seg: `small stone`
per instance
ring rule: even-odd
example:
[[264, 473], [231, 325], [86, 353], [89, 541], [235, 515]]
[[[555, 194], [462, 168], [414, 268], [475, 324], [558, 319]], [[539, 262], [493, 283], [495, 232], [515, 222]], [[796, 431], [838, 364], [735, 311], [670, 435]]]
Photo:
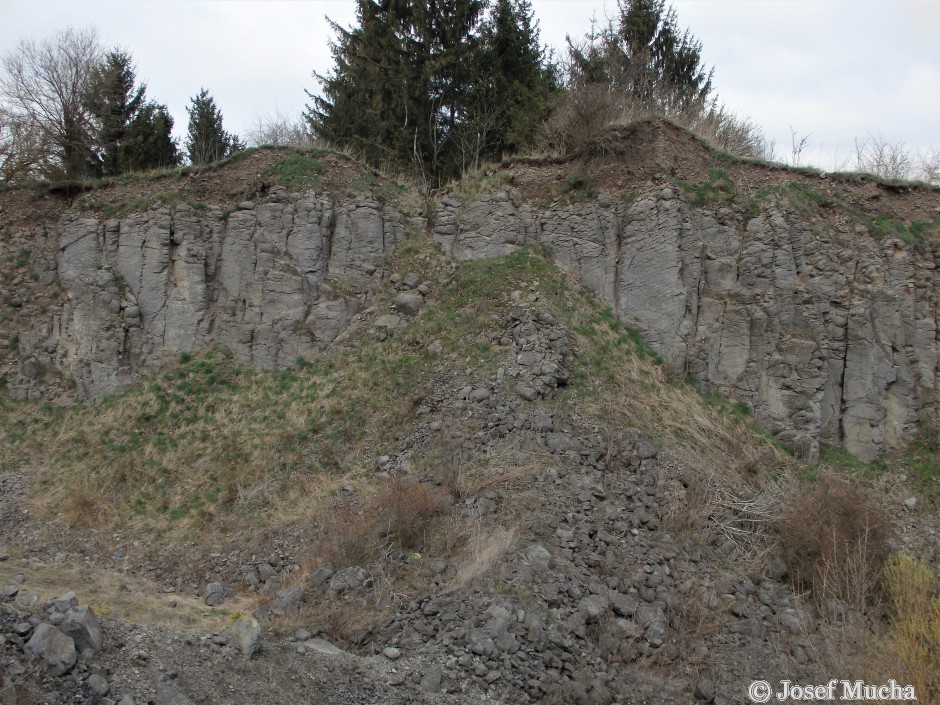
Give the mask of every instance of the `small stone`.
[[52, 602], [57, 611], [64, 613], [74, 607], [78, 606], [78, 600], [76, 594], [73, 592], [69, 592], [57, 598]]
[[439, 665], [434, 664], [426, 671], [421, 679], [420, 684], [421, 688], [430, 693], [439, 693], [441, 690], [442, 670]]
[[288, 616], [296, 614], [299, 610], [303, 600], [304, 594], [304, 589], [302, 585], [291, 586], [278, 591], [270, 607], [270, 613], [275, 616]]
[[395, 297], [393, 301], [396, 310], [406, 315], [414, 315], [419, 312], [424, 303], [424, 297], [420, 294], [416, 292], [402, 292]]
[[156, 690], [156, 705], [195, 705], [180, 689], [168, 682], [162, 681], [157, 683]]
[[698, 681], [695, 688], [694, 694], [696, 698], [709, 702], [714, 698], [715, 692], [714, 684], [710, 679], [704, 678]]
[[208, 606], [216, 606], [223, 603], [227, 592], [224, 584], [217, 582], [212, 582], [207, 584], [204, 591], [204, 603]]
[[395, 661], [401, 657], [401, 653], [400, 649], [393, 647], [385, 647], [382, 652], [385, 657], [390, 660]]
[[908, 511], [912, 511], [916, 509], [918, 502], [917, 497], [911, 496], [904, 500], [904, 506]]
[[526, 558], [530, 563], [541, 566], [544, 568], [549, 568], [552, 560], [551, 555], [548, 550], [538, 543], [529, 548], [526, 554]]
[[91, 691], [97, 696], [102, 697], [108, 694], [110, 687], [106, 678], [98, 674], [93, 674], [87, 679], [87, 684]]
[[14, 605], [18, 608], [26, 611], [34, 609], [40, 604], [41, 596], [37, 591], [29, 589], [21, 589], [15, 594]]
[[534, 402], [540, 397], [538, 391], [529, 385], [522, 383], [520, 383], [514, 386], [514, 392], [520, 397], [526, 401]]

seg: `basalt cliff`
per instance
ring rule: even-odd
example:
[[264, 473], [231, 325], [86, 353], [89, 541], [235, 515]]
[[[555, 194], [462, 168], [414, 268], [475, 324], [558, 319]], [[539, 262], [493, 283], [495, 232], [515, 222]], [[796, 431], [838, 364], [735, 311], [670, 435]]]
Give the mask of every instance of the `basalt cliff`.
[[0, 244], [8, 266], [3, 287], [2, 364], [8, 395], [31, 399], [99, 401], [181, 354], [218, 343], [255, 368], [287, 367], [320, 354], [370, 305], [367, 289], [383, 258], [409, 236], [427, 234], [457, 260], [498, 257], [536, 243], [604, 303], [678, 374], [751, 408], [758, 423], [806, 459], [815, 458], [820, 442], [839, 444], [866, 462], [910, 439], [920, 418], [936, 416], [940, 364], [940, 276], [937, 272], [940, 190], [922, 186], [886, 184], [868, 178], [828, 175], [736, 160], [718, 153], [666, 122], [645, 122], [611, 134], [582, 156], [563, 160], [514, 160], [426, 200], [377, 183], [379, 178], [341, 155], [319, 156], [325, 171], [302, 189], [263, 176], [285, 153], [264, 149], [209, 174], [192, 174], [166, 184], [118, 184], [87, 193], [35, 196], [20, 192], [0, 193]]

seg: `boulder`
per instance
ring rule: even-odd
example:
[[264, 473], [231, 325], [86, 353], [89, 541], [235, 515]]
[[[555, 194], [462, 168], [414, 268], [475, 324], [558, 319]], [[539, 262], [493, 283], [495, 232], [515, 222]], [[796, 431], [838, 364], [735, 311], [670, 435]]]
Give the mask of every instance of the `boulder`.
[[41, 623], [36, 628], [32, 636], [25, 646], [25, 651], [29, 654], [44, 661], [49, 675], [60, 676], [68, 672], [75, 664], [78, 656], [73, 639], [61, 630], [47, 623]]

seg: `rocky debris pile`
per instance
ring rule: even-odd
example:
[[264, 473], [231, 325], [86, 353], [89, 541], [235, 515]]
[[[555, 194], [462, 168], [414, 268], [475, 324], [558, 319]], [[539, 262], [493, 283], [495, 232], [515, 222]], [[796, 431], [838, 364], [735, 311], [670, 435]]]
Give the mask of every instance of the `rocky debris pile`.
[[[380, 457], [376, 467], [384, 475], [409, 473], [444, 431], [465, 427], [461, 451], [468, 458], [502, 441], [541, 458], [520, 485], [458, 498], [451, 511], [487, 532], [515, 521], [523, 505], [529, 531], [497, 563], [493, 570], [464, 585], [457, 578], [467, 558], [420, 554], [432, 574], [427, 593], [411, 601], [389, 621], [358, 633], [340, 646], [388, 660], [396, 669], [388, 684], [456, 695], [479, 691], [500, 702], [608, 703], [702, 701], [720, 704], [738, 701], [747, 678], [767, 678], [767, 664], [779, 648], [785, 651], [780, 673], [810, 678], [816, 668], [813, 620], [789, 587], [782, 583], [786, 569], [772, 561], [760, 575], [741, 573], [742, 550], [721, 527], [705, 522], [687, 530], [673, 508], [689, 492], [690, 471], [675, 468], [649, 439], [633, 428], [601, 429], [546, 403], [568, 380], [567, 364], [575, 346], [569, 330], [543, 305], [512, 305], [504, 329], [494, 340], [505, 348], [506, 363], [486, 382], [457, 375], [438, 381], [415, 412], [425, 420], [396, 450]], [[302, 583], [281, 589], [257, 617], [298, 616], [306, 604], [367, 605], [376, 600], [375, 566], [322, 566]], [[324, 650], [309, 644], [310, 632], [304, 631], [297, 638], [299, 651]], [[667, 667], [671, 675], [664, 685], [652, 678], [651, 669]], [[520, 384], [537, 392], [533, 395], [519, 394]], [[707, 663], [732, 664], [708, 671]]]
[[41, 689], [49, 688], [53, 691], [82, 699], [91, 695], [98, 697], [106, 696], [111, 689], [107, 670], [94, 665], [95, 659], [104, 646], [104, 634], [95, 612], [88, 606], [79, 606], [75, 593], [68, 593], [41, 604], [35, 591], [8, 586], [3, 593], [6, 605], [0, 605], [0, 644], [3, 648], [2, 664], [9, 690], [15, 695], [17, 683], [25, 680], [39, 683]]
[[385, 340], [391, 337], [398, 331], [407, 327], [410, 318], [418, 314], [425, 304], [425, 298], [432, 292], [429, 283], [425, 281], [416, 273], [411, 272], [403, 276], [397, 273], [391, 273], [389, 280], [390, 284], [399, 292], [394, 298], [391, 305], [392, 312], [381, 315], [374, 321], [373, 325], [377, 332], [378, 340]]

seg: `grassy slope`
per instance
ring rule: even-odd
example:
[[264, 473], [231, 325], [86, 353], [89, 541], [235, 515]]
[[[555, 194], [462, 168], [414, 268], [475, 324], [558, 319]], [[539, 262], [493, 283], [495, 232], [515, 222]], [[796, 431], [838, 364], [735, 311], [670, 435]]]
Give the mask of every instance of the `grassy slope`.
[[[355, 345], [286, 370], [256, 373], [233, 362], [226, 350], [216, 348], [181, 358], [174, 368], [146, 378], [129, 391], [90, 409], [4, 401], [0, 420], [6, 469], [25, 464], [35, 478], [32, 499], [48, 518], [57, 516], [75, 525], [135, 526], [139, 530], [193, 537], [203, 528], [232, 529], [246, 522], [269, 526], [315, 520], [319, 502], [340, 484], [371, 473], [375, 457], [389, 449], [417, 423], [411, 405], [440, 368], [473, 369], [478, 377], [493, 375], [504, 352], [492, 340], [504, 328], [512, 290], [538, 291], [540, 301], [571, 323], [581, 355], [573, 360], [573, 382], [562, 403], [603, 424], [611, 432], [630, 425], [646, 431], [673, 456], [717, 475], [756, 476], [757, 464], [775, 466], [791, 462], [751, 429], [746, 418], [720, 402], [706, 399], [685, 383], [674, 380], [647, 350], [589, 295], [575, 290], [553, 263], [529, 248], [503, 259], [454, 264], [423, 237], [413, 237], [389, 261], [391, 271], [416, 271], [431, 282], [433, 300], [405, 331], [388, 341], [378, 342], [367, 331]], [[431, 340], [442, 340], [444, 354], [436, 357], [425, 348]], [[380, 311], [393, 295], [389, 292], [375, 302]]]

